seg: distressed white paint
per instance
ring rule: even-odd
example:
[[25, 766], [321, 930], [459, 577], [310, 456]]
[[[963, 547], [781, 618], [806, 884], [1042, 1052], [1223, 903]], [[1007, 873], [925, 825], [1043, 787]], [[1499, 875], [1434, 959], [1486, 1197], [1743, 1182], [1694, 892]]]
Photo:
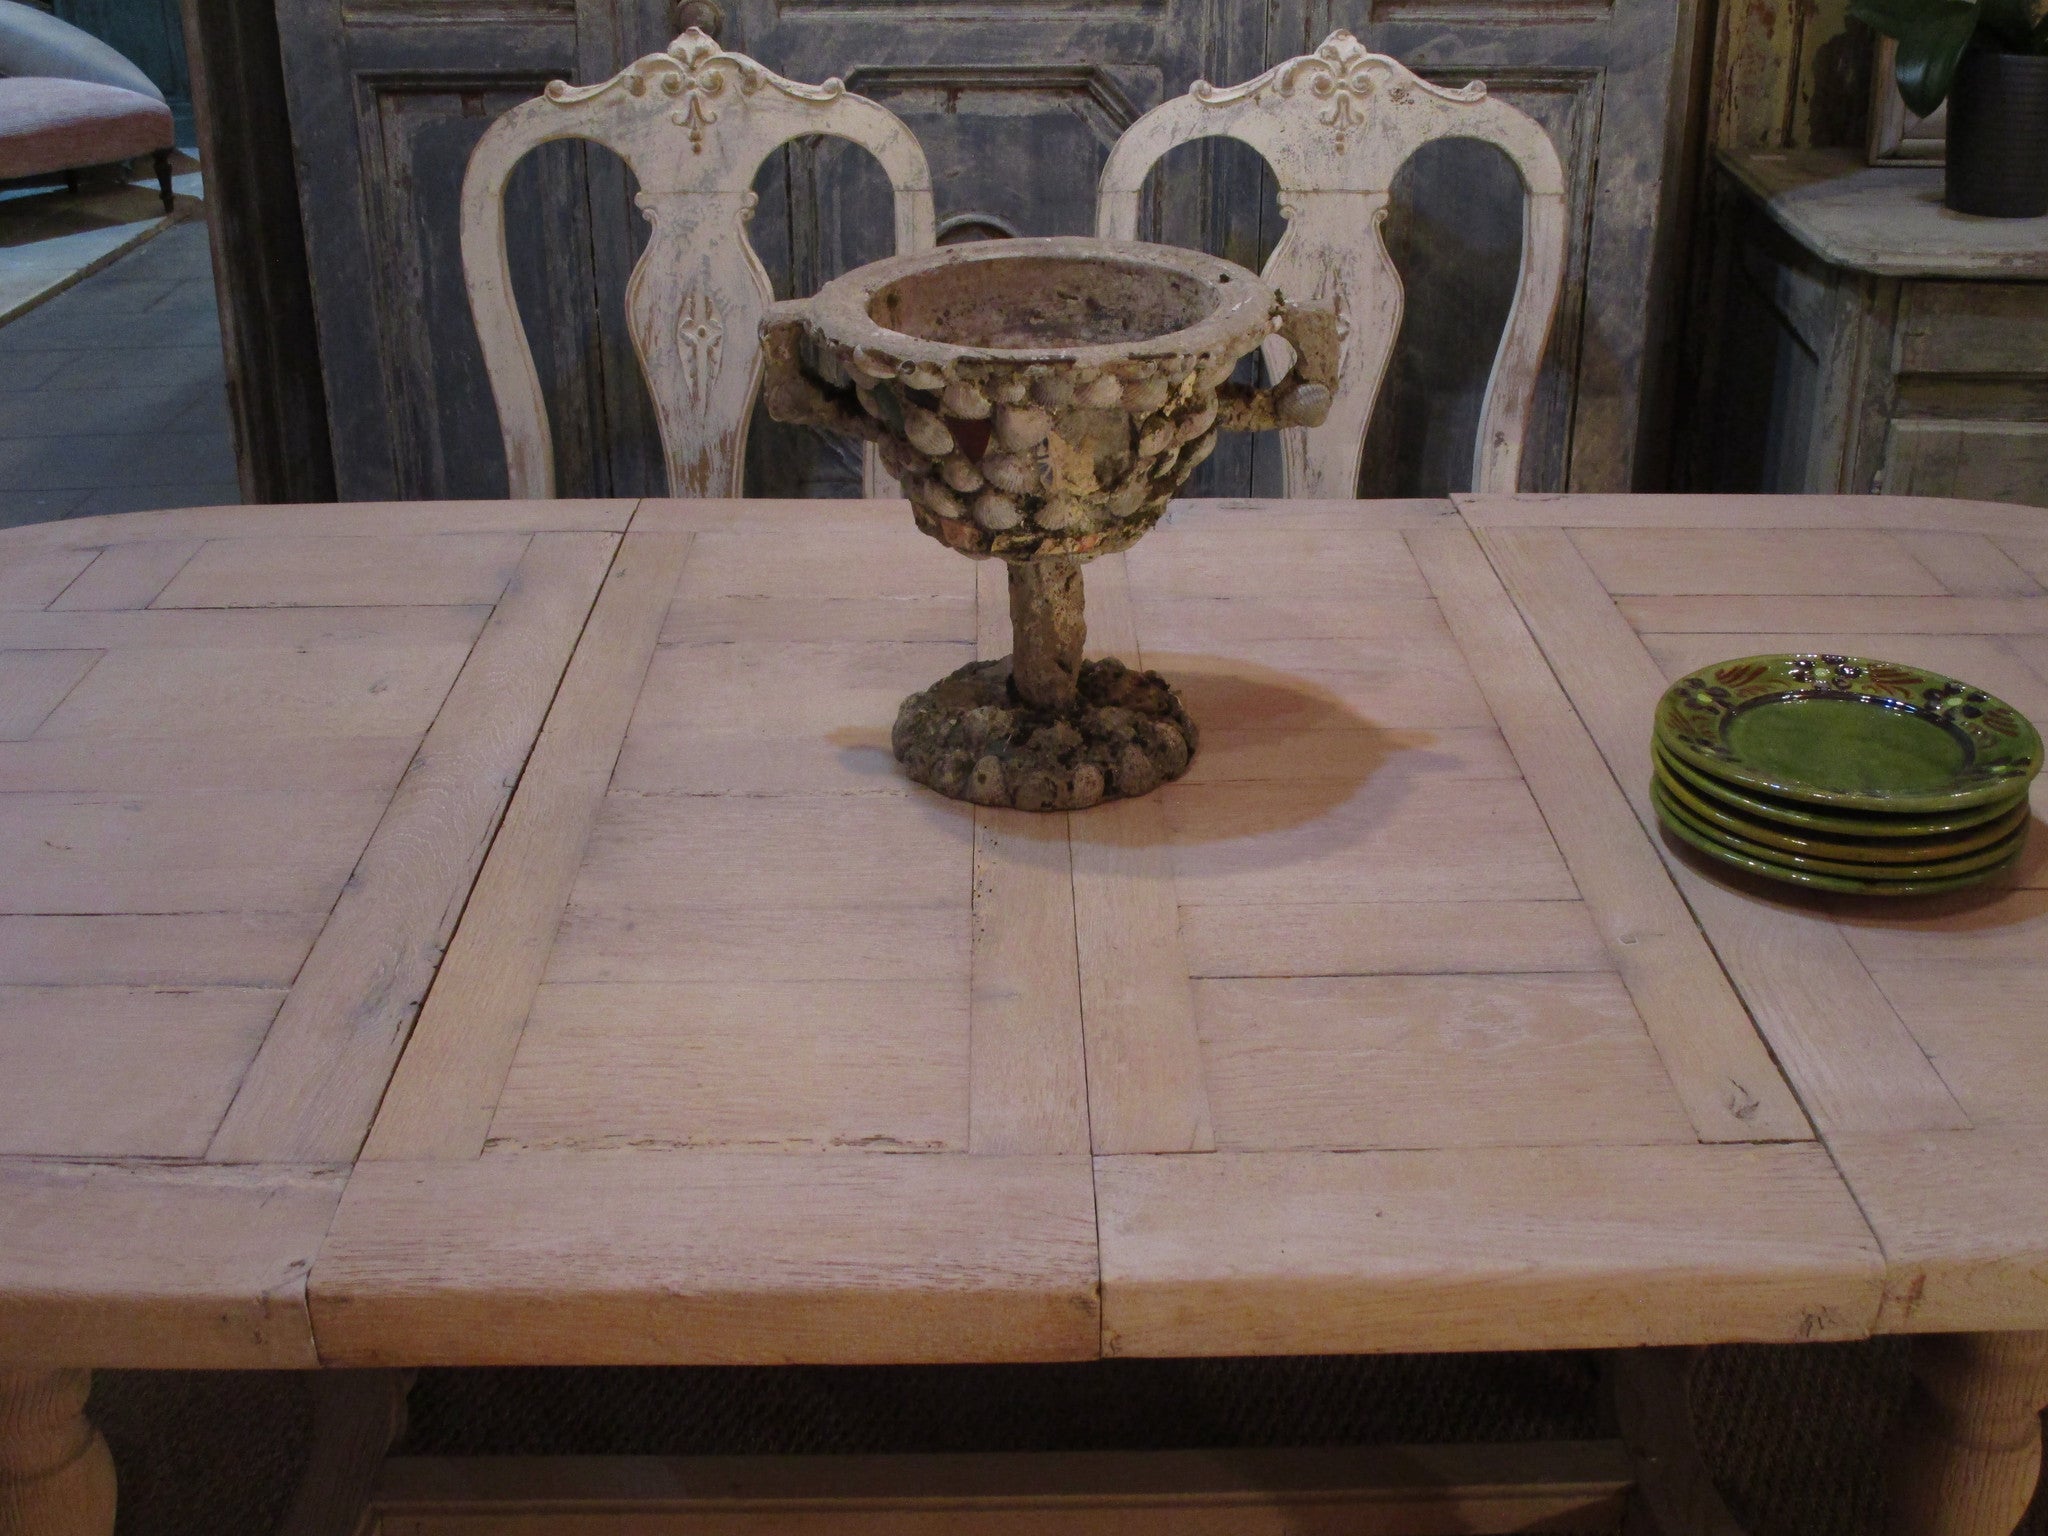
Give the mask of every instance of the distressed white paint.
[[658, 418], [672, 495], [740, 496], [746, 437], [760, 370], [758, 322], [773, 297], [770, 282], [745, 233], [756, 199], [751, 186], [765, 157], [791, 139], [811, 134], [845, 138], [874, 154], [893, 187], [897, 250], [922, 251], [935, 243], [930, 169], [915, 137], [892, 113], [831, 79], [818, 86], [789, 81], [691, 28], [660, 53], [648, 55], [603, 83], [578, 88], [554, 81], [542, 96], [506, 112], [483, 136], [470, 159], [461, 196], [462, 254], [471, 306], [499, 414], [513, 499], [556, 495], [551, 434], [540, 384], [514, 300], [505, 245], [503, 191], [514, 164], [540, 144], [569, 138], [600, 142], [624, 159], [641, 186], [636, 201], [654, 230], [627, 288], [630, 329]]
[[[1512, 159], [1525, 186], [1521, 263], [1513, 306], [1498, 348], [1481, 415], [1472, 480], [1474, 492], [1514, 492], [1541, 359], [1557, 304], [1565, 256], [1565, 194], [1560, 158], [1542, 125], [1474, 82], [1456, 91], [1434, 85], [1340, 29], [1316, 49], [1233, 88], [1202, 83], [1141, 117], [1120, 139], [1103, 172], [1098, 195], [1098, 234], [1135, 239], [1141, 192], [1148, 172], [1170, 149], [1202, 137], [1231, 136], [1255, 148], [1274, 170], [1287, 229], [1262, 274], [1287, 300], [1335, 307], [1343, 333], [1339, 388], [1325, 424], [1282, 433], [1285, 492], [1290, 497], [1349, 498], [1355, 494], [1366, 431], [1401, 321], [1404, 291], [1381, 236], [1393, 177], [1419, 146], [1441, 138], [1467, 138], [1494, 143]], [[1277, 338], [1266, 345], [1269, 370], [1278, 378], [1290, 363], [1291, 350]]]

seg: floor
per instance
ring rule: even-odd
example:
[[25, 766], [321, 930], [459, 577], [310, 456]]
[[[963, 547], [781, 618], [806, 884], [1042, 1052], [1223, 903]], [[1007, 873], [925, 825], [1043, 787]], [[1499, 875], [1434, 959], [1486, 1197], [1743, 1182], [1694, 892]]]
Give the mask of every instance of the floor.
[[0, 527], [66, 517], [241, 501], [228, 420], [217, 308], [204, 220], [193, 216], [173, 225], [127, 254], [0, 327]]
[[182, 151], [173, 156], [174, 210], [165, 213], [151, 167], [140, 161], [137, 167], [149, 173], [142, 180], [126, 181], [100, 173], [88, 173], [85, 186], [74, 192], [60, 185], [11, 189], [0, 193], [0, 325], [165, 230], [171, 224], [202, 211], [203, 183], [196, 158]]

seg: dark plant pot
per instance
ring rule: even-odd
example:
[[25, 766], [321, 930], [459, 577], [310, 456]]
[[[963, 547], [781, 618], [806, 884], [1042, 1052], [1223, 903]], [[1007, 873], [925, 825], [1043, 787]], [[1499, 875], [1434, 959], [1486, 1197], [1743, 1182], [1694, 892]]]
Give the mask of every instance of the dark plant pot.
[[2033, 217], [2048, 214], [2048, 56], [2024, 55], [1972, 47], [1960, 61], [1949, 96], [1945, 205], [1956, 212], [1995, 217]]

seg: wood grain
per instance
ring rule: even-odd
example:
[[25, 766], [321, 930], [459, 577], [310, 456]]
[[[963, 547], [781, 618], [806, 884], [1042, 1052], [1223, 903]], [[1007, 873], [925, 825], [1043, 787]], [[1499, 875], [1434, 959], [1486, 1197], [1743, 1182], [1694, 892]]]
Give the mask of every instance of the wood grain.
[[341, 541], [316, 534], [211, 540], [187, 562], [154, 600], [155, 608], [489, 605], [497, 602], [527, 549], [530, 534], [488, 534], [405, 536], [361, 536]]
[[583, 625], [618, 542], [606, 533], [564, 533], [538, 536], [400, 784], [209, 1148], [213, 1161], [339, 1161], [356, 1156]]
[[1068, 818], [984, 807], [977, 809], [972, 912], [969, 1148], [983, 1155], [1086, 1154], [1090, 1145], [1073, 867], [1068, 840]]
[[1181, 939], [1192, 977], [1527, 973], [1609, 971], [1607, 950], [1583, 903], [1568, 901], [1403, 902], [1366, 900], [1351, 903], [1181, 906]]
[[621, 542], [575, 654], [548, 676], [562, 678], [561, 691], [540, 701], [531, 761], [469, 900], [465, 924], [450, 943], [408, 1050], [397, 1064], [363, 1153], [364, 1158], [474, 1157], [487, 1135], [491, 1114], [545, 966], [548, 948], [604, 794], [659, 627], [690, 549], [689, 535], [634, 534]]
[[1959, 532], [1979, 533], [2002, 541], [2005, 536], [2040, 537], [2040, 510], [2008, 503], [1938, 497], [1780, 494], [1725, 495], [1717, 494], [1573, 493], [1506, 496], [1454, 493], [1450, 498], [1465, 521], [1475, 528], [1676, 529], [1726, 533], [1743, 530], [1906, 530], [1941, 534]]
[[1884, 1308], [1877, 1325], [1882, 1332], [1945, 1332], [2037, 1329], [2048, 1325], [2048, 1290], [2041, 1281], [2048, 1268], [2048, 1150], [2036, 1124], [1873, 1135], [1849, 1131], [1830, 1138], [1830, 1150], [1886, 1250], [1887, 1270]]
[[1617, 1442], [1262, 1450], [869, 1456], [393, 1458], [378, 1481], [371, 1536], [475, 1536], [598, 1536], [605, 1522], [631, 1521], [638, 1536], [1045, 1536], [1293, 1536], [1304, 1529], [1341, 1530], [1348, 1536], [1438, 1536], [1600, 1526], [1619, 1516], [1632, 1475]]
[[1863, 1336], [1877, 1315], [1883, 1258], [1820, 1146], [1785, 1145], [1469, 1148], [1327, 1154], [1296, 1151], [1098, 1159], [1105, 1354], [1152, 1356], [1623, 1347], [1704, 1339], [1790, 1342]]
[[326, 913], [227, 913], [0, 916], [0, 986], [152, 986], [289, 987], [325, 920]]
[[1726, 633], [1777, 633], [1804, 629], [1816, 632], [1921, 635], [2038, 633], [2048, 629], [2048, 599], [2026, 598], [1763, 596], [1673, 596], [1639, 595], [1618, 598], [1618, 607], [1631, 626], [1641, 633], [1721, 632]]
[[606, 1364], [872, 1363], [1084, 1359], [1098, 1352], [1094, 1201], [1087, 1159], [951, 1156], [794, 1156], [645, 1151], [537, 1154], [430, 1163], [367, 1162], [359, 1166], [313, 1273], [309, 1294], [323, 1362], [330, 1365], [545, 1363]]
[[[1707, 875], [1660, 842], [1667, 869], [1713, 942], [1716, 953], [1820, 1132], [1962, 1126], [1967, 1119], [1838, 932], [1820, 918], [1807, 918], [1798, 899], [1737, 888]], [[1479, 539], [1646, 830], [1656, 825], [1647, 795], [1650, 773], [1648, 724], [1665, 677], [1562, 531], [1537, 527], [1482, 530]]]
[[121, 610], [145, 608], [204, 544], [200, 540], [168, 539], [113, 545], [101, 550], [91, 565], [49, 606], [57, 610]]
[[18, 741], [31, 736], [105, 653], [95, 650], [38, 650], [0, 652], [0, 741]]
[[0, 986], [0, 1154], [88, 1157], [201, 1157], [276, 1013], [283, 990], [244, 987]]
[[542, 985], [500, 1093], [484, 1150], [724, 1147], [738, 1150], [928, 1152], [967, 1150], [969, 1112], [969, 1008], [963, 977], [936, 980]]
[[1159, 794], [1144, 799], [1108, 802], [1071, 819], [1074, 900], [1092, 1144], [1096, 1153], [1206, 1151], [1215, 1145], [1194, 1021], [1192, 992], [1178, 934], [1178, 901], [1167, 819]]
[[1512, 748], [1625, 984], [1703, 1141], [1804, 1139], [1811, 1129], [1646, 840], [1629, 816], [1626, 800], [1526, 630], [1516, 621], [1503, 589], [1468, 531], [1446, 527], [1409, 535]]
[[1923, 532], [1894, 533], [1891, 538], [1956, 596], [1968, 598], [2026, 599], [2044, 596], [2042, 585], [1992, 540], [1981, 534], [1952, 532], [1939, 534]]
[[1738, 594], [1939, 595], [1943, 585], [1885, 533], [1845, 540], [1832, 531], [1788, 529], [1759, 538], [1735, 538], [1719, 528], [1577, 529], [1569, 536], [1609, 593]]
[[339, 1167], [209, 1167], [4, 1158], [0, 1171], [0, 1332], [9, 1364], [191, 1369], [310, 1368], [318, 1363], [305, 1298], [306, 1276], [341, 1195], [347, 1171]]
[[1694, 1130], [1624, 989], [1613, 976], [1231, 978], [1196, 983], [1195, 1010], [1217, 1143], [1224, 1150], [1694, 1142]]

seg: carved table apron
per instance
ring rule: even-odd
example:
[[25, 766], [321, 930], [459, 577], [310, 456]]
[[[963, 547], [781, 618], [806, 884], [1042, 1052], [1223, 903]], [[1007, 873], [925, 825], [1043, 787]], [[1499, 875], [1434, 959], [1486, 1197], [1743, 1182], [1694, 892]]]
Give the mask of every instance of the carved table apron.
[[0, 1533], [107, 1530], [113, 1476], [80, 1409], [86, 1368], [1075, 1360], [1087, 1357], [1621, 1347], [1922, 1334], [1919, 1404], [1893, 1457], [1895, 1532], [2006, 1532], [2031, 1491], [2048, 1370], [2048, 1030], [2048, 843], [1990, 892], [1879, 907], [1726, 884], [1646, 832], [1649, 708], [1669, 676], [1716, 656], [1815, 646], [1887, 654], [1971, 679], [2048, 721], [2048, 531], [2018, 507], [1902, 499], [1599, 497], [1181, 504], [1144, 545], [1091, 567], [1090, 650], [1165, 671], [1204, 728], [1187, 777], [1147, 798], [1047, 816], [946, 802], [905, 782], [886, 745], [900, 697], [1009, 638], [1001, 566], [972, 566], [915, 533], [900, 502], [514, 502], [206, 510], [40, 525], [0, 535]]

